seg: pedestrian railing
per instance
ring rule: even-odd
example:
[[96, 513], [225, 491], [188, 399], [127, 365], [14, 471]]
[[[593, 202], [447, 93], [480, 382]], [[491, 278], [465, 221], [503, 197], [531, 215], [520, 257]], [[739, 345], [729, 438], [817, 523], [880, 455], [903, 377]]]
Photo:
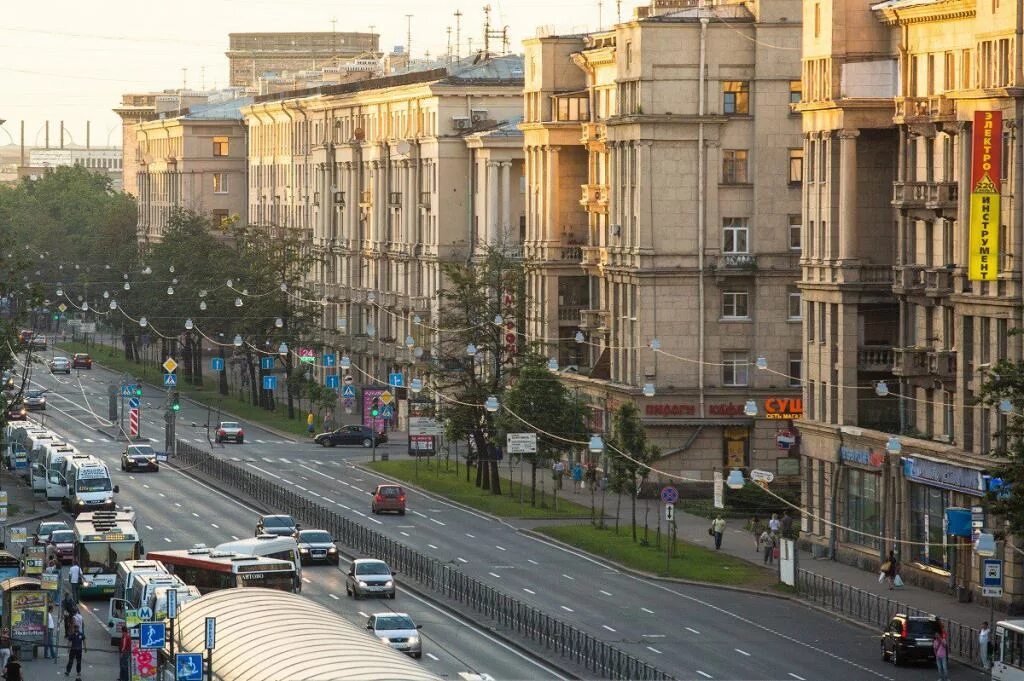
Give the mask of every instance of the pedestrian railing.
[[[835, 580], [803, 569], [799, 569], [796, 585], [797, 592], [803, 597], [834, 612], [878, 627], [880, 632], [896, 613], [901, 613], [910, 616], [932, 616], [933, 614], [885, 596], [851, 586]], [[949, 619], [940, 618], [948, 635], [950, 656], [969, 663], [977, 663], [980, 658], [977, 629]]]
[[423, 587], [454, 601], [603, 678], [658, 681], [674, 679], [671, 675], [624, 651], [466, 574], [457, 566], [434, 559], [341, 515], [313, 500], [183, 441], [178, 439], [175, 464], [200, 478], [214, 480], [254, 499], [268, 508], [288, 513], [307, 527], [317, 527], [325, 530], [355, 553], [383, 559], [406, 578], [413, 580]]

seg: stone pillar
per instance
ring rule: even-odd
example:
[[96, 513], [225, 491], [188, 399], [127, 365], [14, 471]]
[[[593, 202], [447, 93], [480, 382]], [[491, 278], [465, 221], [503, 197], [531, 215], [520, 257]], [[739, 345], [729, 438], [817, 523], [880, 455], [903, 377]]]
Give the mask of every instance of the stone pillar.
[[486, 242], [490, 245], [498, 242], [498, 179], [499, 163], [492, 161], [488, 161], [486, 165], [487, 170], [485, 183], [486, 199]]
[[518, 243], [519, 239], [518, 228], [513, 229], [511, 211], [511, 175], [512, 161], [505, 161], [500, 164], [501, 180], [501, 209], [498, 227], [499, 227], [498, 238], [503, 239], [508, 232], [511, 243]]
[[619, 195], [623, 186], [619, 179], [619, 149], [617, 143], [608, 142], [609, 164], [609, 174], [606, 182], [608, 189], [608, 213], [610, 226], [606, 238], [612, 244], [616, 245], [621, 242], [613, 235], [614, 225], [618, 225], [621, 231], [622, 218], [619, 214]]
[[853, 260], [856, 256], [858, 231], [857, 220], [857, 152], [856, 139], [860, 132], [853, 130], [841, 130], [838, 135], [840, 142], [840, 184], [839, 207], [839, 259], [843, 261]]
[[558, 158], [560, 147], [549, 147], [547, 149], [547, 166], [545, 170], [545, 176], [547, 193], [545, 201], [545, 208], [546, 212], [542, 240], [546, 242], [557, 241], [559, 233], [558, 219], [559, 215], [558, 205], [559, 199], [559, 169]]

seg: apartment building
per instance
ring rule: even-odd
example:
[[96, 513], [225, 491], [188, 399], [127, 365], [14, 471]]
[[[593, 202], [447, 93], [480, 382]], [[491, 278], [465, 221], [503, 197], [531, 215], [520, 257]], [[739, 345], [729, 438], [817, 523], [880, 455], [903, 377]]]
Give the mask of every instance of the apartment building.
[[[287, 228], [308, 239], [322, 260], [312, 280], [324, 303], [325, 344], [350, 358], [365, 374], [380, 378], [431, 357], [443, 263], [467, 259], [486, 244], [508, 246], [508, 238], [516, 241], [523, 219], [523, 155], [521, 137], [513, 125], [522, 112], [522, 59], [507, 55], [455, 70], [438, 69], [312, 89], [303, 93], [260, 96], [243, 112], [249, 135], [249, 222]], [[422, 352], [415, 355], [405, 342], [411, 335]]]
[[[1012, 48], [1021, 5], [950, 0], [891, 0], [877, 4], [855, 0], [817, 0], [803, 5], [803, 96], [796, 108], [803, 117], [805, 159], [803, 255], [800, 287], [804, 299], [805, 417], [800, 423], [805, 534], [822, 552], [874, 570], [883, 554], [895, 546], [904, 565], [903, 578], [944, 590], [952, 584], [962, 598], [980, 597], [980, 558], [971, 550], [971, 537], [951, 534], [971, 508], [977, 525], [992, 528], [983, 502], [1004, 415], [975, 403], [988, 366], [1000, 359], [1021, 359], [1021, 338], [1007, 333], [1021, 324], [1021, 216], [1014, 200], [1021, 192], [1019, 119], [1020, 51]], [[1006, 581], [999, 607], [1016, 610], [1022, 595], [1020, 555], [1000, 541], [996, 557], [1003, 559]]]
[[326, 67], [335, 67], [354, 58], [368, 54], [376, 56], [379, 49], [379, 35], [374, 33], [346, 32], [291, 32], [229, 33], [229, 48], [226, 54], [229, 61], [230, 86], [255, 87], [265, 74], [320, 69]]
[[239, 109], [252, 103], [252, 98], [242, 98], [216, 104], [195, 106], [184, 115], [152, 120], [134, 125], [135, 166], [138, 170], [134, 179], [138, 202], [138, 232], [140, 241], [144, 246], [161, 241], [171, 212], [178, 207], [209, 215], [215, 228], [233, 218], [245, 220], [247, 208], [247, 188], [246, 131]]
[[797, 0], [711, 4], [657, 1], [611, 29], [588, 35], [550, 35], [527, 40], [523, 130], [526, 153], [526, 256], [534, 266], [529, 285], [530, 337], [543, 341], [560, 366], [559, 375], [596, 411], [595, 427], [607, 429], [610, 413], [626, 400], [636, 401], [651, 440], [663, 449], [657, 468], [703, 480], [724, 469], [768, 469], [784, 480], [798, 480], [796, 449], [791, 449], [790, 425], [801, 416], [801, 307], [799, 291], [800, 206], [803, 153], [799, 118], [789, 107], [800, 94], [800, 4]]

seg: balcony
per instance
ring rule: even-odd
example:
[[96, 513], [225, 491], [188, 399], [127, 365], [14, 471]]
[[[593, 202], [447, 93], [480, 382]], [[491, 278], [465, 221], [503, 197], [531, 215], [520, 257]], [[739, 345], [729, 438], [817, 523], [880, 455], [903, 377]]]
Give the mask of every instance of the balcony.
[[608, 186], [603, 184], [585, 184], [581, 186], [581, 194], [580, 205], [590, 212], [606, 213], [608, 206]]
[[372, 192], [369, 190], [365, 190], [360, 194], [360, 198], [359, 207], [362, 209], [367, 210], [373, 207]]
[[607, 265], [608, 259], [607, 249], [602, 247], [590, 246], [583, 246], [581, 249], [581, 261], [582, 265], [597, 266]]
[[898, 295], [912, 295], [922, 293], [925, 287], [925, 274], [924, 267], [919, 265], [906, 265], [898, 266], [895, 270], [896, 275], [893, 287], [893, 291]]
[[929, 352], [923, 348], [896, 348], [894, 351], [894, 362], [892, 370], [893, 374], [900, 377], [907, 378], [926, 376], [930, 372], [929, 363]]
[[584, 309], [580, 311], [580, 328], [585, 330], [600, 331], [606, 330], [609, 325], [610, 316], [609, 311], [598, 309]]
[[894, 352], [892, 347], [886, 346], [862, 346], [858, 348], [857, 363], [857, 370], [867, 372], [883, 372], [888, 373], [892, 371], [894, 364]]
[[928, 198], [928, 183], [922, 182], [893, 182], [894, 191], [892, 205], [897, 208], [902, 209], [925, 208]]
[[941, 95], [928, 97], [896, 97], [895, 102], [895, 114], [893, 119], [896, 124], [907, 124], [907, 125], [948, 121], [956, 120], [956, 101]]
[[579, 245], [564, 245], [557, 248], [556, 252], [559, 260], [563, 262], [578, 263], [582, 262], [583, 258], [583, 247]]
[[958, 205], [958, 182], [894, 182], [892, 205], [898, 209], [911, 210], [915, 209], [920, 210], [924, 209], [941, 212], [956, 212]]
[[957, 182], [933, 182], [927, 184], [927, 192], [926, 207], [933, 210], [946, 211], [956, 211], [958, 206], [958, 193], [959, 187]]
[[560, 324], [567, 324], [575, 326], [580, 324], [582, 319], [581, 314], [586, 308], [581, 305], [561, 305], [558, 309], [558, 320]]
[[925, 271], [925, 285], [924, 290], [926, 295], [930, 297], [942, 298], [947, 297], [953, 292], [953, 271], [947, 268], [940, 268], [936, 269], [930, 269]]
[[420, 207], [429, 209], [431, 205], [431, 198], [432, 194], [428, 191], [420, 192], [419, 199], [419, 203]]
[[739, 253], [723, 254], [720, 263], [720, 267], [729, 270], [754, 270], [758, 267], [755, 254]]
[[412, 296], [410, 299], [410, 305], [413, 311], [420, 314], [422, 316], [429, 314], [430, 306], [430, 299], [425, 296]]
[[955, 380], [957, 365], [957, 355], [956, 351], [942, 350], [936, 350], [928, 352], [928, 363], [929, 373], [935, 376], [944, 382], [949, 382]]
[[606, 134], [607, 136], [605, 125], [597, 122], [589, 122], [582, 125], [581, 143], [585, 145], [592, 151], [605, 151]]

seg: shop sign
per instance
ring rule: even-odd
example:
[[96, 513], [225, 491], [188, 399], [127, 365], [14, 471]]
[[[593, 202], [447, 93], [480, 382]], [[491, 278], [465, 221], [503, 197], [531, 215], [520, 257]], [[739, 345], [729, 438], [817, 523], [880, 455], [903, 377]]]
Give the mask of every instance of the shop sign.
[[802, 398], [778, 397], [771, 397], [764, 400], [765, 415], [767, 419], [784, 420], [790, 420], [801, 419], [803, 415], [803, 411]]
[[999, 255], [999, 235], [1001, 211], [1000, 180], [1002, 161], [1002, 111], [975, 111], [973, 121], [968, 266], [968, 278], [972, 281], [993, 281], [997, 279]]
[[978, 496], [983, 495], [985, 490], [982, 472], [949, 464], [922, 459], [903, 458], [903, 469], [904, 477], [912, 481]]
[[[697, 408], [695, 404], [679, 403], [677, 404], [645, 404], [645, 415], [660, 417], [697, 417]], [[726, 403], [722, 404], [710, 404], [707, 409], [708, 416], [719, 417], [727, 417], [744, 416], [744, 404]]]
[[881, 468], [884, 462], [885, 455], [881, 452], [873, 449], [861, 449], [848, 446], [840, 446], [840, 457], [844, 462], [877, 468]]

